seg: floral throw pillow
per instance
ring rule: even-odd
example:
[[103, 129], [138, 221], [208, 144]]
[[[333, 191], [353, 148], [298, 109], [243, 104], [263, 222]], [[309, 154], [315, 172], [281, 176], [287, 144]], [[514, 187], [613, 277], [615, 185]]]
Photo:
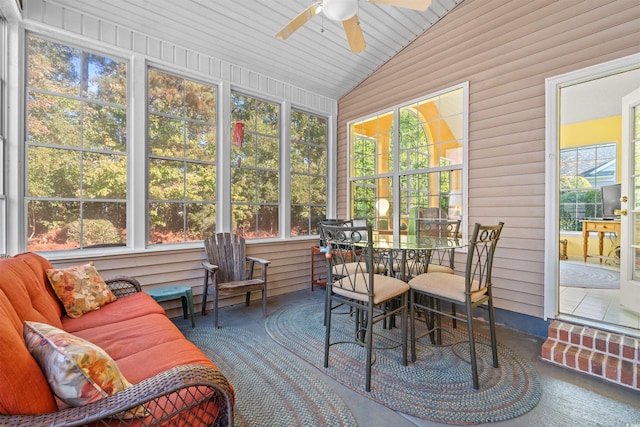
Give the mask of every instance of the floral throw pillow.
[[[121, 373], [114, 360], [100, 347], [85, 340], [55, 327], [42, 323], [25, 321], [23, 334], [27, 347], [40, 366], [54, 394], [62, 401], [71, 406], [81, 406], [101, 399], [132, 386]], [[146, 416], [146, 410], [142, 405], [131, 410], [120, 413], [117, 417], [124, 418]]]
[[116, 300], [115, 296], [99, 274], [91, 262], [86, 264], [62, 269], [47, 269], [46, 273], [53, 288], [56, 294], [62, 303], [68, 316], [72, 318], [77, 318], [90, 311], [96, 310], [106, 304]]

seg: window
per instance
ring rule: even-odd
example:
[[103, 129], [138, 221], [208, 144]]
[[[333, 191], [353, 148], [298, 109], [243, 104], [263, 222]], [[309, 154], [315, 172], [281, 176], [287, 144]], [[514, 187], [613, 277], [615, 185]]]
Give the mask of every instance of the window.
[[80, 249], [94, 246], [126, 244], [127, 152], [126, 130], [127, 126], [127, 64], [123, 61], [29, 35], [27, 39], [27, 98], [26, 161], [27, 251], [39, 251]]
[[376, 190], [379, 186], [375, 178], [365, 178], [376, 175], [376, 165], [377, 145], [375, 139], [361, 135], [355, 135], [353, 145], [352, 169], [351, 174], [354, 178], [361, 178], [352, 180], [352, 198], [353, 202], [352, 211], [352, 218], [359, 221], [372, 222], [375, 220], [375, 212]]
[[233, 92], [231, 96], [232, 125], [231, 162], [231, 192], [232, 230], [246, 238], [266, 238], [279, 236], [279, 173], [280, 109], [278, 104], [265, 101]]
[[291, 138], [290, 148], [291, 152], [291, 206], [290, 210], [291, 220], [291, 236], [298, 236], [318, 234], [318, 223], [326, 217], [327, 191], [327, 123], [325, 118], [318, 117], [301, 111], [293, 110], [291, 114], [291, 122], [290, 126]]
[[[232, 90], [230, 104], [230, 134], [221, 130], [218, 86], [156, 65], [146, 66], [142, 60], [134, 62], [146, 78], [134, 82], [128, 61], [28, 33], [25, 46], [26, 53], [24, 166], [26, 182], [24, 192], [25, 228], [19, 231], [27, 243], [14, 246], [31, 251], [58, 251], [117, 246], [138, 250], [157, 244], [194, 244], [215, 231], [233, 231], [249, 239], [312, 236], [318, 233], [317, 223], [326, 216], [328, 184], [327, 165], [328, 118], [298, 109], [290, 104], [264, 100]], [[5, 184], [0, 173], [0, 225], [5, 221]], [[128, 93], [142, 93], [144, 87], [145, 103], [132, 103]], [[289, 141], [283, 141], [282, 129], [288, 129]], [[0, 254], [8, 243], [0, 238]], [[5, 167], [0, 149], [0, 171]], [[144, 194], [146, 198], [133, 200], [134, 195]], [[282, 118], [281, 107], [291, 113]], [[281, 154], [288, 160], [286, 165], [281, 164]], [[290, 228], [284, 230], [280, 219]]]
[[594, 145], [565, 148], [560, 150], [560, 230], [565, 231], [582, 231], [582, 219], [602, 217], [601, 192], [600, 187], [617, 183], [617, 143], [604, 143]]
[[170, 243], [203, 240], [206, 235], [216, 231], [216, 114], [217, 91], [215, 87], [153, 69], [149, 69], [148, 118], [148, 186], [149, 244]]
[[466, 112], [465, 87], [452, 88], [440, 94], [401, 106], [366, 119], [351, 123], [349, 129], [350, 137], [350, 194], [352, 218], [372, 223], [376, 229], [393, 231], [396, 226], [404, 233], [414, 234], [416, 217], [451, 218], [461, 219], [464, 211], [463, 192], [464, 147], [466, 142], [465, 118]]

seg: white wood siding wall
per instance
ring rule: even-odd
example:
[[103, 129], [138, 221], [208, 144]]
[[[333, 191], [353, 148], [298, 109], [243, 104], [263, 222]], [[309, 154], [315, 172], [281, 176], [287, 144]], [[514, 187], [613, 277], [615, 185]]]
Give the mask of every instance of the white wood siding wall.
[[[466, 0], [347, 95], [338, 101], [338, 215], [347, 215], [347, 122], [465, 81], [470, 81], [469, 131], [469, 223], [495, 223], [500, 220], [506, 223], [496, 255], [493, 271], [496, 307], [543, 318], [545, 170], [545, 78], [640, 52], [640, 2], [632, 0], [606, 1], [553, 1]], [[456, 257], [458, 263], [464, 262], [464, 256]]]
[[[274, 99], [291, 102], [293, 106], [335, 118], [338, 101], [306, 91], [282, 81], [278, 81], [251, 70], [246, 70], [234, 65], [180, 46], [170, 44], [129, 29], [80, 14], [72, 10], [38, 0], [25, 1], [25, 27], [44, 34], [59, 33], [89, 40], [88, 48], [99, 46], [103, 48], [111, 46], [122, 52], [130, 52], [133, 57], [152, 60], [157, 63], [165, 64], [176, 70], [203, 76], [213, 84], [222, 83], [258, 96], [262, 94]], [[163, 251], [153, 251], [98, 257], [82, 257], [53, 262], [55, 266], [64, 267], [92, 260], [103, 277], [126, 275], [137, 278], [144, 288], [148, 288], [181, 284], [193, 286], [196, 311], [200, 310], [203, 279], [203, 271], [201, 264], [205, 257], [203, 248]], [[303, 239], [249, 244], [246, 251], [250, 255], [272, 260], [268, 270], [268, 296], [291, 292], [310, 287], [310, 246], [319, 244], [317, 239]], [[163, 303], [169, 315], [180, 315], [180, 300]], [[244, 301], [242, 296], [222, 300], [221, 305], [235, 304]], [[254, 299], [258, 299], [260, 294], [255, 292]]]
[[[63, 261], [51, 261], [55, 266], [60, 268], [79, 264], [91, 260], [102, 276], [106, 278], [123, 275], [136, 278], [144, 289], [175, 285], [192, 285], [196, 312], [201, 308], [204, 271], [201, 264], [205, 259], [204, 247], [194, 249], [174, 250], [158, 252], [151, 251], [133, 254], [126, 254], [84, 258], [67, 259]], [[294, 241], [252, 244], [247, 246], [248, 255], [264, 258], [271, 261], [268, 271], [268, 297], [310, 288], [310, 245], [319, 243], [315, 240], [296, 240]], [[180, 300], [162, 303], [170, 316], [180, 315], [181, 311]], [[244, 303], [244, 296], [226, 298], [221, 302], [221, 306]], [[324, 259], [316, 257], [316, 269], [324, 269]], [[260, 293], [254, 293], [252, 300], [259, 300], [252, 303], [259, 309]], [[259, 275], [261, 270], [257, 269], [255, 274]]]

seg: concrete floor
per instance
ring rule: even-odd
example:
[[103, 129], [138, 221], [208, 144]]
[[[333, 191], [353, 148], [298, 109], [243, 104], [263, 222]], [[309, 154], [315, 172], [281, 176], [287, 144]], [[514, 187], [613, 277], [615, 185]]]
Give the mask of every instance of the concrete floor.
[[[515, 419], [490, 424], [496, 426], [623, 426], [640, 426], [640, 392], [604, 381], [578, 372], [556, 366], [541, 360], [540, 353], [543, 338], [523, 333], [498, 325], [498, 340], [516, 351], [533, 365], [541, 378], [542, 386], [542, 396], [538, 405], [531, 411]], [[430, 422], [398, 413], [363, 396], [343, 386], [328, 376], [323, 374], [322, 370], [309, 365], [309, 370], [330, 386], [348, 405], [359, 425], [363, 427], [389, 427], [441, 426], [442, 424]], [[253, 301], [250, 307], [240, 305], [225, 307], [220, 310], [220, 326], [244, 327], [267, 340], [271, 339], [265, 329], [259, 301]], [[325, 293], [323, 288], [318, 288], [313, 292], [306, 290], [268, 298], [268, 312], [272, 312], [284, 305], [312, 297], [323, 298]], [[175, 323], [180, 324], [190, 322], [181, 318], [174, 318]], [[198, 315], [196, 325], [203, 320]], [[307, 364], [302, 359], [301, 364]]]

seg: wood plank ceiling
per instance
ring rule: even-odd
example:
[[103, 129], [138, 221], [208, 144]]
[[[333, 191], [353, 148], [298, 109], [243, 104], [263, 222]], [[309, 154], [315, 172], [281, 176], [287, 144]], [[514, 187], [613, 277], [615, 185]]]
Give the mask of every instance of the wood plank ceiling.
[[359, 1], [359, 14], [367, 48], [357, 55], [350, 52], [341, 23], [333, 22], [319, 14], [285, 41], [278, 40], [273, 36], [296, 15], [312, 4], [313, 0], [182, 0], [178, 2], [172, 0], [46, 0], [45, 3], [52, 3], [105, 20], [114, 24], [141, 32], [214, 57], [332, 99], [339, 99], [451, 10], [463, 0], [433, 0], [430, 8], [423, 12]]

